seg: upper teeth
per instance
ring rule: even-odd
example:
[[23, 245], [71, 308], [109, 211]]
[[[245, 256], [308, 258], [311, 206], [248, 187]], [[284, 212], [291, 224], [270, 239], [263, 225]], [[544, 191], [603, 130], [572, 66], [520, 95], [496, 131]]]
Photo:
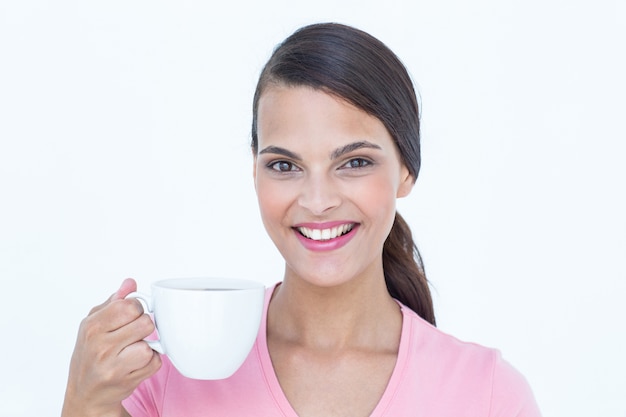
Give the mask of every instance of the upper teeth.
[[335, 238], [344, 234], [348, 232], [353, 229], [354, 224], [344, 224], [333, 228], [323, 229], [312, 229], [305, 227], [297, 227], [298, 231], [307, 238], [318, 241], [321, 240], [327, 240]]

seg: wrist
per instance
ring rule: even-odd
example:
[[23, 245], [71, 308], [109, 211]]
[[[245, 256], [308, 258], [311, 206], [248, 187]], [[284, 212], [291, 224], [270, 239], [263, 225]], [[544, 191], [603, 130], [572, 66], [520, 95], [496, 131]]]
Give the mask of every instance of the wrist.
[[99, 406], [92, 404], [86, 404], [75, 400], [66, 396], [61, 413], [61, 417], [122, 417], [127, 416], [121, 404], [112, 404], [104, 406]]

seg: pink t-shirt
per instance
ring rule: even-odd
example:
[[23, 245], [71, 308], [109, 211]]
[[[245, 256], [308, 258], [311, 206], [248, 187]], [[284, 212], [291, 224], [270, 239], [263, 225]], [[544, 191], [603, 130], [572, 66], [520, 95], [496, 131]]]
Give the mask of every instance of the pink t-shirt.
[[[523, 376], [504, 360], [497, 351], [474, 344], [462, 342], [444, 333], [427, 323], [409, 308], [402, 306], [403, 322], [400, 345], [396, 365], [386, 389], [371, 416], [406, 417], [539, 417], [540, 413], [531, 390]], [[213, 381], [195, 380], [183, 377], [164, 355], [162, 368], [153, 376], [143, 382], [123, 404], [132, 417], [204, 417], [211, 416], [298, 417], [281, 389], [268, 352], [266, 336], [266, 315], [273, 287], [267, 290], [264, 315], [257, 340], [250, 354], [239, 370], [228, 379]]]

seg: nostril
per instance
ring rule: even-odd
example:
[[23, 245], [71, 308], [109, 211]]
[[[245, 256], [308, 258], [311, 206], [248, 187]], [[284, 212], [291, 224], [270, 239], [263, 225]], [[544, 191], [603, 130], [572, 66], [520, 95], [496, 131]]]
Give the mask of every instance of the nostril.
[[320, 215], [327, 212], [332, 209], [338, 207], [341, 203], [341, 198], [338, 192], [332, 187], [312, 187], [308, 188], [303, 188], [298, 200], [298, 204], [312, 213], [316, 215]]

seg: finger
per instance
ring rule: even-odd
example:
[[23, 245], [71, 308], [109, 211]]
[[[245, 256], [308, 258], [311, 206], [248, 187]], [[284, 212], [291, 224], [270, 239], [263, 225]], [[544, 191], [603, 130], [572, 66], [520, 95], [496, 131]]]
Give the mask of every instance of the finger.
[[88, 315], [92, 315], [97, 312], [101, 310], [107, 306], [112, 300], [115, 295], [115, 293], [113, 293], [106, 301], [96, 306], [91, 309]]
[[124, 379], [128, 381], [128, 385], [135, 387], [143, 380], [152, 375], [160, 369], [162, 361], [159, 354], [151, 349], [145, 341], [139, 341], [128, 346], [117, 356], [113, 365], [115, 369], [114, 372], [119, 375], [124, 375]]
[[137, 284], [135, 280], [131, 278], [126, 278], [122, 283], [120, 287], [116, 293], [112, 297], [113, 300], [125, 298], [129, 293], [137, 291]]
[[[157, 372], [161, 368], [162, 364], [162, 360], [160, 356], [156, 351], [152, 351], [152, 355], [150, 359], [145, 366], [137, 369], [131, 372], [129, 376], [135, 381], [137, 385], [142, 381], [147, 378], [148, 378]], [[142, 343], [146, 342], [139, 342]]]
[[120, 300], [113, 300], [103, 307], [90, 315], [83, 321], [85, 329], [94, 334], [100, 334], [104, 335], [115, 331], [127, 325], [135, 320], [143, 314], [143, 309], [138, 301], [134, 299], [124, 299]]
[[141, 340], [127, 346], [119, 353], [118, 358], [119, 364], [123, 364], [125, 373], [129, 374], [146, 367], [153, 360], [154, 352], [148, 344], [145, 341]]
[[108, 338], [111, 342], [121, 346], [120, 351], [122, 351], [125, 347], [142, 340], [153, 334], [155, 330], [155, 325], [151, 318], [148, 314], [143, 314], [131, 322], [109, 333]]
[[137, 290], [137, 285], [135, 281], [131, 278], [126, 278], [122, 283], [119, 289], [114, 293], [104, 302], [96, 306], [90, 310], [89, 315], [93, 314], [101, 310], [113, 301], [116, 300], [123, 299], [129, 294]]

